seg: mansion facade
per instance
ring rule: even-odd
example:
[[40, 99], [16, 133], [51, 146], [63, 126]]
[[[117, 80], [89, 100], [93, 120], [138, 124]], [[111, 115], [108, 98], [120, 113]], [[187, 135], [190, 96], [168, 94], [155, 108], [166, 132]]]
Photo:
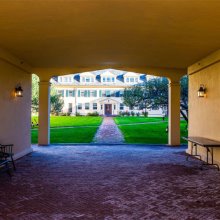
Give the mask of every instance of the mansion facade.
[[[127, 72], [114, 70], [99, 70], [101, 71], [86, 72], [78, 74], [74, 74], [62, 76], [53, 79], [53, 84], [55, 88], [64, 100], [63, 113], [69, 113], [72, 115], [85, 115], [96, 112], [100, 115], [118, 115], [122, 112], [133, 112], [142, 114], [143, 110], [136, 109], [132, 110], [128, 107], [123, 104], [123, 95], [124, 89], [133, 85], [142, 83], [148, 80], [150, 76], [143, 74], [139, 74], [131, 72]], [[151, 109], [146, 110], [150, 116], [160, 116], [163, 114], [162, 109], [153, 110]]]

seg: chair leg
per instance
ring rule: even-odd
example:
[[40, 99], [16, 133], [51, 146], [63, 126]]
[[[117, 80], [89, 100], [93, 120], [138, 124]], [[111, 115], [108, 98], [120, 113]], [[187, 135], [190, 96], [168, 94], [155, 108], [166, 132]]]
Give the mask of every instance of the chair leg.
[[6, 167], [6, 171], [7, 173], [10, 177], [11, 179], [12, 175], [10, 171], [10, 168], [8, 164], [8, 161], [5, 165]]
[[11, 155], [11, 159], [13, 166], [14, 171], [16, 171], [16, 169], [14, 161], [12, 156]]

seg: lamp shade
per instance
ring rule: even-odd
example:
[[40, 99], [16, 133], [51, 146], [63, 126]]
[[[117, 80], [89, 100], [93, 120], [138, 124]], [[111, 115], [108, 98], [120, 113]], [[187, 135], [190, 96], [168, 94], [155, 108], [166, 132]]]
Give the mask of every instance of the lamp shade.
[[204, 85], [200, 85], [200, 87], [198, 91], [198, 97], [205, 97], [205, 89]]
[[18, 97], [23, 97], [23, 90], [21, 86], [19, 86], [15, 88], [15, 96]]

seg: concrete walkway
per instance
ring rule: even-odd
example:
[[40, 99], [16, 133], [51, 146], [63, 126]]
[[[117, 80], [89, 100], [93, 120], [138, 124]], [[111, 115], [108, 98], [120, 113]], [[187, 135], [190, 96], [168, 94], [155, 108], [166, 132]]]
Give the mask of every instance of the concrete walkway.
[[124, 138], [120, 130], [119, 130], [112, 117], [104, 117], [103, 121], [96, 134], [93, 141], [94, 143], [109, 144], [117, 144], [124, 143]]

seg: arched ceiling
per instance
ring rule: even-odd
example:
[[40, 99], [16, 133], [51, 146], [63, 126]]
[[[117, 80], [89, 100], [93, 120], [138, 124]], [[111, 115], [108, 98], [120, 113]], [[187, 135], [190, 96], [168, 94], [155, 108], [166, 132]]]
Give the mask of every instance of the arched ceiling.
[[31, 65], [33, 68], [70, 68], [74, 67], [79, 69], [110, 68], [143, 68], [147, 67], [176, 68], [185, 69], [193, 63], [214, 51], [220, 48], [220, 0], [9, 0], [0, 2], [0, 46]]

